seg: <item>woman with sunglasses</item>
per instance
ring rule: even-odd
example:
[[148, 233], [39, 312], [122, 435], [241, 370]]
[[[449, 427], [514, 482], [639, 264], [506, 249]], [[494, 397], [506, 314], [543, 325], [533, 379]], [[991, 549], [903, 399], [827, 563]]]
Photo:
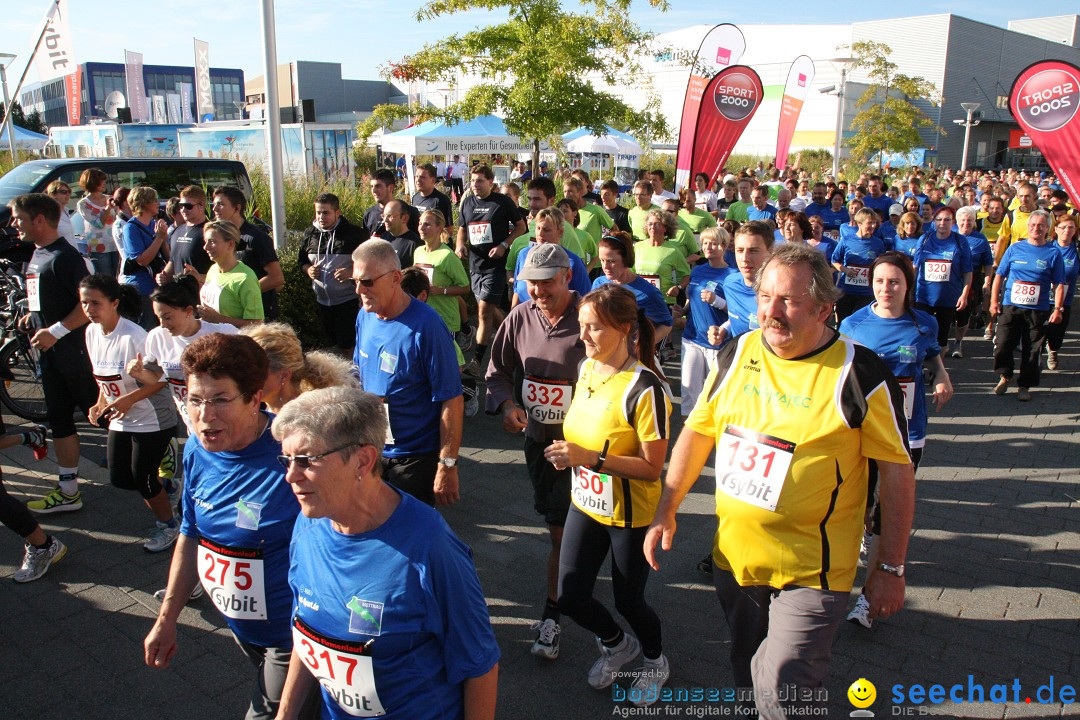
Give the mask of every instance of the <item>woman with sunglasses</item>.
[[150, 538], [142, 547], [149, 552], [161, 552], [173, 546], [179, 531], [169, 496], [158, 478], [159, 465], [175, 433], [177, 418], [162, 381], [141, 384], [131, 373], [144, 351], [147, 332], [128, 318], [140, 313], [141, 305], [136, 289], [129, 285], [120, 285], [114, 277], [102, 273], [83, 277], [79, 285], [80, 304], [90, 323], [85, 332], [86, 349], [99, 390], [98, 400], [88, 411], [90, 423], [97, 424], [101, 419], [108, 420], [107, 457], [111, 484], [120, 489], [137, 491], [155, 517], [156, 524]]
[[74, 230], [68, 206], [71, 196], [71, 190], [67, 183], [60, 180], [54, 180], [47, 185], [46, 193], [55, 200], [57, 201], [61, 208], [61, 213], [59, 223], [57, 228], [59, 236], [69, 241], [73, 246], [75, 245]]
[[[184, 456], [183, 520], [170, 567], [168, 583], [156, 622], [144, 641], [145, 663], [152, 668], [168, 668], [178, 649], [177, 620], [197, 583], [201, 583], [258, 673], [247, 719], [269, 720], [276, 718], [292, 652], [291, 614], [293, 598], [288, 585], [289, 545], [300, 506], [285, 480], [285, 471], [280, 462], [281, 446], [271, 435], [272, 415], [260, 409], [269, 363], [266, 353], [250, 337], [212, 333], [191, 342], [180, 360], [188, 385], [187, 405], [192, 431]], [[317, 717], [317, 698], [301, 717]]]
[[355, 388], [338, 387], [316, 390], [288, 403], [274, 423], [273, 434], [282, 444], [286, 484], [297, 497], [303, 516], [296, 520], [292, 541], [289, 580], [293, 595], [292, 637], [294, 641], [291, 666], [278, 718], [291, 719], [308, 693], [321, 685], [322, 717], [343, 720], [358, 716], [433, 720], [447, 718], [492, 719], [495, 711], [499, 652], [471, 553], [434, 509], [384, 481], [381, 458], [388, 426], [380, 398]]

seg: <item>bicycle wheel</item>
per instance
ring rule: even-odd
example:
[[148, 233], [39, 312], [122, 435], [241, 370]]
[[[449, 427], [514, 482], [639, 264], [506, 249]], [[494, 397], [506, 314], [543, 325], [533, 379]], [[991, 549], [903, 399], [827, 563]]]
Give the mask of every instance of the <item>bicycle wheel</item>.
[[37, 350], [21, 347], [18, 342], [9, 342], [0, 349], [0, 373], [4, 376], [0, 383], [0, 402], [13, 413], [25, 419], [37, 422], [43, 422], [48, 418], [40, 372]]

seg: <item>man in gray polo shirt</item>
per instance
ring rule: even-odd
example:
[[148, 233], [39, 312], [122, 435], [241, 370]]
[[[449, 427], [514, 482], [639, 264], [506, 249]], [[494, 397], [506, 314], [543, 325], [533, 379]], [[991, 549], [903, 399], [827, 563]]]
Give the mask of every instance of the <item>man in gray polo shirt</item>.
[[530, 300], [515, 306], [495, 333], [486, 378], [486, 412], [503, 416], [503, 428], [512, 433], [525, 432], [524, 449], [527, 469], [534, 488], [534, 507], [547, 521], [552, 546], [547, 563], [547, 598], [541, 620], [532, 627], [538, 632], [531, 653], [550, 659], [558, 657], [560, 635], [557, 584], [562, 533], [570, 503], [571, 474], [568, 470], [558, 471], [544, 458], [544, 451], [553, 441], [563, 439], [562, 423], [570, 404], [578, 369], [585, 356], [577, 313], [580, 296], [569, 289], [572, 272], [569, 257], [561, 245], [543, 244], [532, 249], [517, 277], [526, 282]]

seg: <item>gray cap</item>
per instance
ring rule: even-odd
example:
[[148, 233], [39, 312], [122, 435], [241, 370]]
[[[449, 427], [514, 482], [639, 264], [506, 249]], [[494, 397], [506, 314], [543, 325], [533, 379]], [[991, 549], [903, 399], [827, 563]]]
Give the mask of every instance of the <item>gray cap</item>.
[[903, 206], [898, 203], [894, 203], [889, 210], [889, 215], [903, 215], [904, 213]]
[[548, 280], [554, 278], [561, 269], [568, 269], [572, 266], [567, 252], [559, 244], [543, 243], [533, 247], [526, 258], [521, 271], [517, 274], [517, 278], [523, 280]]

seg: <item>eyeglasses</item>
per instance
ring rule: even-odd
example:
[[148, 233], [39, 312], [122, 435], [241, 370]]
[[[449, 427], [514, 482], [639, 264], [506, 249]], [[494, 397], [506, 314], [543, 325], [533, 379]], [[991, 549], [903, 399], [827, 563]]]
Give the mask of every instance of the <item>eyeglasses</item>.
[[359, 443], [351, 442], [347, 444], [320, 454], [314, 455], [301, 454], [292, 456], [285, 454], [278, 454], [277, 458], [280, 464], [288, 471], [294, 462], [300, 469], [308, 469], [314, 461], [318, 460], [351, 447], [355, 446]]
[[367, 288], [370, 288], [374, 286], [375, 282], [385, 276], [395, 271], [392, 270], [384, 273], [374, 278], [363, 278], [355, 279], [356, 284], [361, 285]]
[[71, 189], [61, 188], [54, 191], [54, 194], [59, 194], [70, 195], [71, 193]]
[[220, 410], [230, 403], [241, 397], [239, 394], [230, 398], [221, 397], [205, 399], [189, 395], [186, 402], [192, 410], [202, 410], [206, 408], [212, 408], [216, 410]]
[[177, 205], [178, 208], [184, 210], [190, 210], [196, 207], [201, 205], [201, 203], [180, 202]]

